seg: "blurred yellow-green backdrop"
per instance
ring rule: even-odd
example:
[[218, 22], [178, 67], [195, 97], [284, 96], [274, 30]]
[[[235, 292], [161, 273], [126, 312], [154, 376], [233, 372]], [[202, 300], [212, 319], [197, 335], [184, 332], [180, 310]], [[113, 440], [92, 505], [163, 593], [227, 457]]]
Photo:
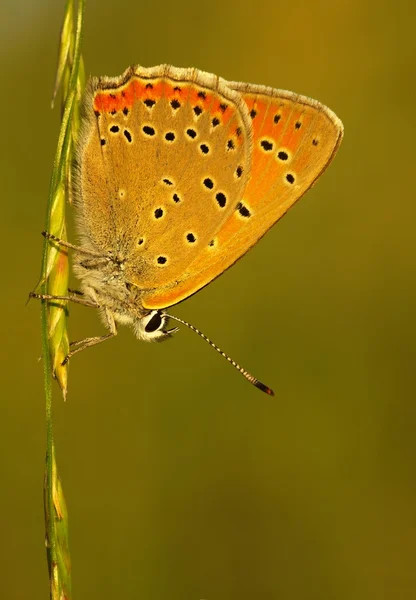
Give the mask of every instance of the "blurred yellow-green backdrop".
[[[315, 97], [332, 108], [345, 123], [345, 139], [335, 160], [318, 184], [249, 254], [217, 281], [175, 309], [176, 314], [191, 321], [276, 391], [274, 400], [256, 391], [189, 330], [181, 330], [169, 344], [141, 344], [124, 328], [117, 339], [79, 355], [71, 363], [68, 402], [64, 404], [57, 389], [54, 398], [57, 456], [69, 510], [74, 599], [81, 600], [132, 598], [151, 600], [359, 600], [416, 598], [415, 355], [415, 224], [416, 208], [414, 185], [415, 78], [414, 7], [404, 0], [287, 2], [266, 1], [158, 2], [91, 0], [87, 4], [84, 49], [86, 73], [119, 75], [129, 64], [195, 66], [230, 79], [266, 84]], [[11, 0], [3, 8], [0, 42], [3, 89], [1, 96], [2, 247], [2, 363], [0, 540], [1, 597], [8, 600], [40, 600], [48, 597], [42, 499], [45, 434], [38, 304], [23, 305], [39, 274], [45, 206], [60, 112], [49, 109], [64, 2]], [[71, 307], [70, 336], [75, 340], [104, 330], [93, 310]]]

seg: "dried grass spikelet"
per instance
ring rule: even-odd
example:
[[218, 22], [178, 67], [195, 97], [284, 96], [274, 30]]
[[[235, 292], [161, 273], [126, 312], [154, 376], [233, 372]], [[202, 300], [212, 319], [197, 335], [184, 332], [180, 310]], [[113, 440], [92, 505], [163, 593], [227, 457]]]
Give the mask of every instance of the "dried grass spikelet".
[[[50, 594], [51, 600], [68, 600], [72, 597], [71, 592], [71, 562], [69, 548], [68, 523], [68, 514], [67, 507], [60, 478], [58, 476], [55, 458], [55, 451], [53, 448], [52, 457], [52, 485], [48, 487], [46, 478], [44, 490], [45, 498], [44, 504], [45, 508], [46, 538], [46, 542], [48, 562], [50, 577]], [[50, 531], [54, 531], [54, 539], [50, 541], [49, 536]], [[49, 502], [50, 488], [52, 491], [52, 503]], [[54, 546], [53, 551], [54, 559], [52, 557], [52, 545]]]
[[[68, 365], [61, 365], [69, 350], [69, 342], [67, 328], [67, 307], [65, 301], [55, 301], [48, 304], [48, 334], [53, 376], [57, 379], [65, 399], [67, 394], [68, 372]], [[49, 244], [48, 263], [49, 271], [46, 285], [48, 294], [60, 296], [67, 294], [69, 270], [67, 249]], [[60, 182], [53, 200], [50, 222], [50, 233], [62, 239], [66, 239], [65, 210], [66, 199], [64, 182]]]
[[[68, 0], [61, 34], [57, 68], [52, 105], [60, 88], [62, 92], [62, 124], [60, 138], [52, 179], [52, 191], [49, 214], [47, 220], [47, 231], [60, 239], [66, 240], [65, 210], [67, 201], [71, 204], [71, 168], [74, 146], [80, 127], [80, 114], [81, 100], [85, 83], [85, 76], [82, 56], [75, 62], [74, 0]], [[65, 399], [67, 394], [68, 378], [68, 364], [61, 365], [70, 350], [67, 329], [68, 308], [65, 301], [55, 301], [48, 304], [48, 334], [53, 376], [57, 379]], [[46, 241], [47, 247], [46, 267], [40, 285], [46, 283], [46, 293], [53, 295], [67, 295], [69, 272], [68, 255], [67, 250], [50, 241]], [[82, 9], [82, 3], [78, 3], [77, 9], [78, 15]], [[78, 69], [74, 78], [74, 68]]]

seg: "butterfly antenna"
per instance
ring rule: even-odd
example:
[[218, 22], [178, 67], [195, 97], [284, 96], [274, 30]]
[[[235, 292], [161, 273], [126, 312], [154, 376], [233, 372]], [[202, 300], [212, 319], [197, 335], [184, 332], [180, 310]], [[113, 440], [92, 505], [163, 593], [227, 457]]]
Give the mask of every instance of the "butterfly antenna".
[[248, 372], [225, 353], [213, 342], [199, 330], [188, 322], [170, 314], [164, 313], [165, 316], [178, 322], [184, 325], [196, 333], [229, 362], [233, 366], [252, 384], [259, 389], [267, 394], [271, 396], [275, 395], [273, 390], [264, 384]]

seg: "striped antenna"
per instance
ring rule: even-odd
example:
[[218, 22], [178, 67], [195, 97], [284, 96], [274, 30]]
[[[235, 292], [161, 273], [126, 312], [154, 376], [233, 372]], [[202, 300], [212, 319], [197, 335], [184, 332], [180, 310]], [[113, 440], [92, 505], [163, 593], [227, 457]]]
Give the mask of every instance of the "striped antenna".
[[181, 319], [175, 316], [163, 312], [163, 315], [180, 323], [184, 325], [196, 333], [204, 340], [222, 356], [244, 376], [249, 382], [262, 391], [271, 396], [275, 395], [273, 390], [264, 384], [248, 372], [225, 353], [213, 342], [199, 330], [188, 322]]

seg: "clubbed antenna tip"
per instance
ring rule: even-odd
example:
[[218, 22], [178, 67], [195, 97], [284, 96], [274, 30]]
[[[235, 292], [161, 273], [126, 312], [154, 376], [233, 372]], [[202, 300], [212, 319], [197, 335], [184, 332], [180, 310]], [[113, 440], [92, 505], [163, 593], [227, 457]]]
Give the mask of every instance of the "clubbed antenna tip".
[[257, 382], [253, 384], [257, 387], [257, 388], [269, 395], [273, 397], [275, 396], [275, 394], [273, 390], [261, 382], [257, 380]]

